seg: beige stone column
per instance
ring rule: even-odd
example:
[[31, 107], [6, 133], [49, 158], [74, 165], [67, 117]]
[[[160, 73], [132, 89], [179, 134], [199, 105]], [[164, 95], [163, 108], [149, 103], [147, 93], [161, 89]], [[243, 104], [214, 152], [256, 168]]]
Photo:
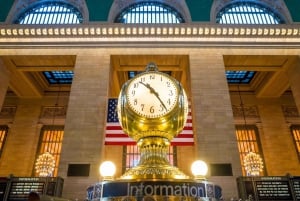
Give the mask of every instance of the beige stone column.
[[295, 102], [299, 113], [300, 113], [300, 59], [298, 55], [296, 58], [295, 56], [295, 60], [293, 64], [293, 66], [292, 64], [288, 70], [287, 68], [287, 74], [289, 78], [289, 81], [290, 87], [292, 91]]
[[241, 176], [241, 168], [235, 132], [232, 109], [223, 60], [223, 57], [215, 52], [212, 52], [208, 50], [204, 50], [190, 54], [191, 87], [193, 99], [193, 112], [194, 116], [193, 125], [195, 125], [196, 131], [195, 130], [196, 138], [197, 158], [203, 159], [209, 164], [231, 164], [233, 173], [233, 176], [220, 177], [209, 177], [209, 181], [212, 181], [221, 186], [225, 197], [228, 198], [233, 197], [238, 195], [236, 189], [236, 176]]
[[[74, 71], [74, 76], [71, 88], [65, 126], [64, 137], [58, 175], [64, 178], [64, 182], [63, 197], [74, 199], [80, 199], [85, 197], [86, 193], [86, 189], [81, 187], [87, 187], [99, 181], [100, 176], [98, 170], [100, 163], [104, 145], [104, 128], [106, 116], [108, 85], [110, 62], [110, 58], [107, 54], [86, 50], [84, 54], [79, 54], [76, 59], [76, 63]], [[89, 164], [90, 166], [89, 176], [77, 177], [68, 177], [67, 174], [69, 164]]]
[[258, 107], [262, 126], [259, 135], [263, 150], [263, 154], [265, 163], [264, 165], [269, 176], [283, 176], [289, 173], [294, 175], [297, 171], [297, 167], [299, 166], [297, 157], [289, 128], [289, 126], [286, 122], [281, 106], [280, 102], [274, 100], [262, 101]]
[[38, 124], [41, 107], [41, 103], [40, 99], [20, 99], [18, 102], [18, 106], [13, 122], [9, 127], [9, 131], [6, 139], [5, 148], [3, 151], [0, 162], [0, 172], [1, 176], [7, 176], [10, 174], [20, 177], [25, 176], [31, 176], [33, 172], [34, 164], [36, 155], [40, 132], [40, 125]]
[[0, 112], [6, 95], [6, 93], [8, 88], [10, 75], [9, 72], [4, 65], [3, 61], [2, 60], [1, 58], [0, 61]]

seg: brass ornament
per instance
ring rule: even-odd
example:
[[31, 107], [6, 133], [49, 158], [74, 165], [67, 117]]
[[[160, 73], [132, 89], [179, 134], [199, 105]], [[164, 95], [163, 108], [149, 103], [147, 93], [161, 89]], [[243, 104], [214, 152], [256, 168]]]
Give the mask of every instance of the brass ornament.
[[174, 78], [164, 73], [158, 71], [157, 66], [153, 63], [149, 63], [145, 72], [139, 74], [124, 84], [121, 90], [118, 101], [118, 115], [120, 123], [125, 133], [126, 133], [137, 142], [141, 155], [138, 165], [128, 170], [122, 175], [120, 179], [187, 179], [189, 178], [176, 167], [172, 166], [167, 159], [167, 151], [172, 139], [182, 131], [187, 119], [188, 109], [188, 100], [185, 92], [181, 84]]

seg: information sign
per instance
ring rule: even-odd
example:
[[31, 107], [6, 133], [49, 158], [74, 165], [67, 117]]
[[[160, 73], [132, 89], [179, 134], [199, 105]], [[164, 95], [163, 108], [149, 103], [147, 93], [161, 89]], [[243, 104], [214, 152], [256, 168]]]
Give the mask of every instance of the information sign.
[[270, 201], [270, 200], [274, 201], [278, 200], [282, 201], [287, 200], [292, 201], [296, 201], [300, 200], [300, 177], [292, 177], [288, 176], [284, 177], [278, 176], [271, 176], [269, 177], [239, 177], [237, 180], [238, 185], [239, 195], [241, 199], [247, 199], [251, 198], [258, 201]]

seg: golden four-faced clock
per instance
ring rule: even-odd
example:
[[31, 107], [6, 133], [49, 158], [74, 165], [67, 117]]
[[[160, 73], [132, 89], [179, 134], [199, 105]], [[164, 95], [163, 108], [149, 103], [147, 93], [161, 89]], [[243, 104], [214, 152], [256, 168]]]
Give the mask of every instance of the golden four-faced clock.
[[159, 72], [157, 67], [154, 63], [150, 63], [147, 67], [145, 72], [139, 74], [124, 84], [121, 90], [118, 101], [118, 116], [123, 129], [128, 135], [137, 140], [141, 137], [156, 135], [164, 133], [166, 138], [170, 139], [180, 131], [181, 131], [185, 123], [187, 114], [188, 106], [186, 94], [180, 83], [174, 78], [163, 72]]
[[177, 83], [172, 79], [164, 73], [153, 71], [154, 72], [150, 72], [144, 73], [140, 75], [135, 78], [128, 84], [126, 96], [128, 103], [129, 107], [138, 115], [143, 117], [152, 119], [161, 117], [167, 114], [174, 109], [178, 100], [178, 92]]

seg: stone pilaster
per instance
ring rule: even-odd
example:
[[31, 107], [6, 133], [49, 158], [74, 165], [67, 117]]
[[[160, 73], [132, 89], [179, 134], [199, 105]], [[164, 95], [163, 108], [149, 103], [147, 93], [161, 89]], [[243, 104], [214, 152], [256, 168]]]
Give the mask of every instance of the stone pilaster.
[[4, 64], [1, 58], [0, 60], [0, 112], [6, 95], [6, 93], [8, 88], [9, 82], [9, 73]]
[[[86, 53], [77, 56], [74, 72], [74, 76], [71, 89], [65, 125], [65, 129], [60, 163], [58, 175], [65, 179], [65, 187], [63, 193], [63, 197], [75, 199], [85, 197], [86, 189], [82, 188], [82, 186], [88, 186], [99, 181], [100, 176], [98, 170], [100, 163], [104, 145], [104, 128], [106, 116], [108, 85], [110, 63], [110, 59], [109, 55], [86, 51]], [[89, 164], [90, 168], [89, 177], [68, 177], [67, 174], [69, 164]]]
[[287, 124], [283, 113], [281, 105], [274, 101], [273, 100], [274, 104], [270, 101], [266, 102], [263, 102], [258, 106], [260, 115], [261, 123], [263, 125], [259, 130], [259, 135], [263, 150], [263, 154], [265, 163], [264, 165], [266, 169], [268, 175], [272, 176], [285, 175], [288, 173], [294, 174], [294, 176], [297, 172], [297, 170], [293, 168], [298, 166], [298, 160], [291, 134], [289, 128], [289, 124]]
[[40, 100], [20, 99], [14, 118], [13, 123], [9, 125], [9, 131], [6, 139], [5, 148], [2, 154], [0, 164], [0, 172], [1, 176], [7, 176], [10, 174], [21, 177], [22, 176], [31, 176], [33, 172], [38, 143], [40, 132], [40, 127], [38, 123], [40, 112], [41, 104]]
[[287, 74], [289, 78], [289, 80], [290, 88], [291, 88], [298, 111], [299, 113], [300, 111], [300, 60], [299, 55], [295, 60], [294, 65], [293, 65], [287, 70]]
[[[237, 196], [235, 176], [241, 176], [241, 167], [235, 132], [230, 96], [225, 73], [225, 69], [222, 55], [218, 55], [211, 53], [207, 50], [191, 54], [190, 57], [191, 84], [191, 88], [193, 96], [193, 112], [194, 116], [193, 123], [197, 128], [196, 137], [196, 156], [210, 164], [231, 164], [233, 173], [233, 177], [222, 177], [222, 184], [218, 178], [219, 185], [223, 188], [224, 196], [229, 197]], [[218, 177], [210, 177], [209, 180], [214, 181]]]

